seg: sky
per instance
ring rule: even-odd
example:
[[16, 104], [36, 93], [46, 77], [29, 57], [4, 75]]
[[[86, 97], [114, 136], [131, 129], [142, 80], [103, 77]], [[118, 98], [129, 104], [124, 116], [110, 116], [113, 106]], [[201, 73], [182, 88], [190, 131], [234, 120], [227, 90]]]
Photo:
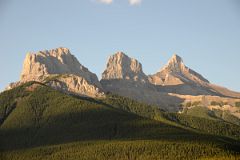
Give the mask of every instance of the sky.
[[18, 81], [21, 73], [24, 58], [27, 52], [33, 52], [60, 47], [66, 47], [70, 49], [71, 53], [77, 57], [79, 61], [91, 71], [97, 74], [99, 79], [106, 66], [106, 62], [108, 57], [118, 51], [122, 51], [131, 57], [138, 59], [143, 64], [143, 71], [147, 74], [153, 74], [160, 70], [167, 62], [170, 57], [175, 53], [182, 57], [186, 65], [204, 76], [212, 83], [227, 87], [240, 92], [240, 0], [20, 0], [0, 0], [0, 90], [2, 90], [11, 82]]

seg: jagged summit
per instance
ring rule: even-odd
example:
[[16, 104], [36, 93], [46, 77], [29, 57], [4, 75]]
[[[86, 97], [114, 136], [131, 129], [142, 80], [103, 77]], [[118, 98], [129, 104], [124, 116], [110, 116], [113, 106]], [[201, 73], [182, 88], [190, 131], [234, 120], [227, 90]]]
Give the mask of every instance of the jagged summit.
[[44, 82], [48, 81], [46, 84], [56, 89], [84, 96], [99, 97], [103, 95], [102, 91], [102, 87], [96, 75], [91, 72], [78, 61], [76, 57], [71, 54], [68, 48], [61, 47], [54, 49], [41, 51], [34, 53], [28, 53], [25, 58], [21, 75], [19, 82], [10, 84], [8, 90], [19, 85], [26, 82], [33, 81]]
[[122, 56], [129, 57], [124, 53], [125, 52], [119, 51], [117, 52], [113, 55], [111, 56], [117, 55], [118, 56]]
[[122, 79], [129, 80], [146, 82], [147, 80], [147, 76], [143, 73], [142, 69], [142, 65], [136, 59], [128, 57], [125, 53], [121, 52], [118, 52], [113, 55], [109, 57], [107, 64], [107, 68], [105, 70], [102, 74], [102, 79], [106, 80], [115, 79]]
[[170, 59], [166, 65], [158, 72], [156, 74], [152, 75], [149, 76], [149, 80], [151, 83], [160, 87], [159, 92], [161, 89], [161, 91], [169, 93], [173, 93], [189, 95], [219, 95], [218, 93], [213, 90], [212, 89], [209, 85], [210, 84], [208, 80], [201, 75], [186, 66], [183, 61], [181, 57], [176, 54], [174, 54]]
[[49, 54], [50, 55], [56, 55], [67, 54], [71, 54], [69, 49], [65, 47], [59, 47], [57, 48], [48, 50], [42, 51]]
[[69, 49], [64, 47], [59, 47], [57, 48], [48, 50], [44, 50], [36, 52], [37, 53], [33, 52], [28, 52], [27, 55], [29, 55], [29, 56], [34, 54], [37, 55], [43, 56], [47, 57], [45, 56], [61, 57], [64, 55], [71, 55], [71, 53]]
[[191, 83], [202, 84], [209, 83], [209, 81], [199, 74], [186, 66], [185, 65], [181, 57], [176, 54], [174, 54], [170, 59], [166, 65], [158, 72], [150, 77], [150, 81], [155, 84], [158, 85], [178, 85], [186, 83]]
[[59, 47], [61, 48], [52, 49], [50, 50], [40, 51], [36, 53], [28, 53], [25, 59], [21, 76], [21, 81], [37, 80], [41, 80], [47, 76], [51, 74], [73, 74], [81, 76], [84, 76], [87, 80], [92, 81], [97, 81], [97, 78], [95, 74], [89, 72], [89, 70], [81, 64], [79, 62], [76, 58], [77, 57], [73, 56], [67, 48]]
[[187, 68], [184, 64], [182, 58], [176, 54], [174, 54], [169, 60], [167, 64], [159, 71], [161, 72], [167, 70], [167, 72], [183, 72], [188, 69]]
[[169, 61], [169, 63], [182, 63], [183, 62], [182, 58], [178, 55], [177, 54], [173, 54], [173, 55]]

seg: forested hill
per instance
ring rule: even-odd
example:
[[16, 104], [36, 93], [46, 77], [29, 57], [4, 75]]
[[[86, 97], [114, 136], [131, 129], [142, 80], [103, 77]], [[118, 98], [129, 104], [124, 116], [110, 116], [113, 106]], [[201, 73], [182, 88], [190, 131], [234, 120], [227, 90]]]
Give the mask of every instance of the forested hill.
[[96, 99], [67, 95], [52, 89], [40, 83], [30, 82], [0, 94], [0, 146], [2, 159], [104, 159], [186, 159], [209, 158], [239, 158], [240, 146], [239, 138], [240, 127], [234, 124], [190, 116], [167, 113], [153, 106], [140, 103], [127, 98], [108, 94], [106, 98]]

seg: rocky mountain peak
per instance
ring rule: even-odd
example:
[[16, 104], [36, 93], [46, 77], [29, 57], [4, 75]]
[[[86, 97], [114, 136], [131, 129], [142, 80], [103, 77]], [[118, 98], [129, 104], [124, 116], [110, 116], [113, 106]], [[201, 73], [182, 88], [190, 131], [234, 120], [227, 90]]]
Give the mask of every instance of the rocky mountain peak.
[[59, 48], [48, 50], [50, 51], [46, 50], [47, 54], [48, 53], [51, 55], [60, 55], [67, 54], [71, 54], [69, 49], [64, 47], [59, 47]]
[[[67, 48], [59, 47], [61, 48], [52, 49], [50, 50], [40, 51], [36, 53], [28, 53], [25, 59], [21, 76], [21, 81], [37, 80], [41, 80], [41, 78], [43, 78], [51, 74], [73, 74], [83, 76], [87, 78], [90, 82], [92, 80], [91, 76], [88, 74], [90, 73], [86, 67], [79, 63], [75, 56], [73, 56]], [[93, 75], [92, 72], [91, 75]]]
[[116, 54], [112, 56], [123, 57], [128, 57], [124, 52], [120, 51], [119, 51], [115, 53]]
[[14, 83], [10, 84], [9, 89], [10, 89], [28, 81], [36, 81], [45, 83], [50, 86], [57, 89], [75, 94], [88, 96], [95, 97], [100, 97], [104, 94], [101, 91], [102, 87], [96, 75], [88, 70], [87, 68], [80, 64], [76, 57], [70, 53], [69, 49], [62, 47], [58, 48], [49, 50], [39, 51], [35, 53], [28, 53], [24, 61], [23, 68], [19, 82]]
[[173, 54], [173, 55], [169, 61], [175, 63], [182, 63], [183, 62], [182, 58], [178, 55], [177, 54]]
[[176, 54], [174, 54], [170, 59], [168, 62], [160, 71], [153, 75], [149, 77], [150, 82], [157, 85], [182, 85], [188, 83], [186, 84], [201, 85], [207, 85], [205, 84], [210, 82], [209, 81], [199, 74], [186, 66], [185, 65], [181, 57]]
[[144, 82], [147, 81], [147, 76], [143, 73], [142, 68], [142, 64], [137, 61], [136, 59], [128, 57], [127, 55], [122, 52], [118, 52], [108, 58], [107, 67], [103, 73], [102, 74], [102, 79], [108, 80], [113, 79], [123, 79], [136, 81], [140, 81]]
[[68, 56], [72, 56], [69, 49], [64, 47], [61, 47], [57, 48], [48, 50], [38, 51], [37, 53], [31, 52], [28, 53], [28, 57], [29, 56], [34, 54], [46, 57], [50, 57], [49, 56], [58, 58], [59, 59], [64, 59], [61, 57]]
[[169, 72], [181, 72], [187, 69], [187, 68], [184, 64], [182, 58], [176, 54], [174, 54], [170, 59], [167, 64], [168, 65], [166, 65], [160, 70], [162, 71], [167, 70]]

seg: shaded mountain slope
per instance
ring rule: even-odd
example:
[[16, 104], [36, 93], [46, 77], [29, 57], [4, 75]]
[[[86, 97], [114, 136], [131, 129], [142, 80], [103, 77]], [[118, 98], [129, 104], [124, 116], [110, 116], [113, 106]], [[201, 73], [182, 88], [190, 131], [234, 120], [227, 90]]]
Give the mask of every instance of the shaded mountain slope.
[[44, 86], [39, 86], [33, 91], [26, 91], [26, 95], [24, 96], [17, 97], [18, 99], [16, 106], [9, 115], [5, 117], [1, 127], [1, 137], [5, 137], [1, 141], [1, 145], [6, 149], [31, 147], [51, 144], [55, 144], [85, 140], [107, 140], [124, 138], [127, 139], [143, 139], [160, 138], [160, 130], [163, 134], [166, 127], [174, 133], [177, 132], [189, 133], [182, 129], [177, 129], [173, 127], [172, 128], [165, 124], [161, 124], [155, 121], [143, 118], [134, 114], [128, 113], [92, 99], [82, 98], [75, 98], [61, 93]]
[[215, 135], [225, 136], [230, 137], [236, 139], [240, 139], [240, 132], [239, 119], [230, 115], [225, 114], [226, 118], [215, 114], [215, 112], [211, 112], [205, 107], [200, 106], [183, 112], [184, 113], [176, 113], [166, 112], [162, 110], [157, 106], [148, 105], [143, 103], [140, 103], [131, 99], [124, 97], [120, 97], [116, 95], [109, 94], [106, 99], [103, 99], [104, 103], [109, 104], [116, 108], [124, 110], [128, 112], [134, 113], [141, 116], [152, 119], [169, 124], [175, 126], [183, 128], [190, 129], [197, 132], [203, 132]]
[[[145, 159], [157, 157], [172, 159], [179, 159], [183, 158], [187, 159], [203, 157], [212, 157], [216, 156], [223, 157], [234, 157], [238, 155], [239, 141], [232, 139], [235, 135], [225, 135], [232, 138], [218, 136], [210, 135], [193, 128], [189, 125], [184, 125], [166, 116], [169, 113], [164, 113], [156, 107], [143, 104], [132, 100], [117, 96], [109, 95], [104, 99], [99, 100], [88, 98], [65, 95], [42, 84], [33, 82], [27, 84], [5, 92], [0, 95], [0, 102], [2, 122], [0, 130], [1, 151], [1, 156], [7, 159], [37, 159], [44, 158], [53, 159], [57, 157], [73, 158], [86, 157], [82, 159], [93, 158], [98, 154], [102, 159], [109, 157], [113, 159], [125, 159], [129, 154], [139, 159]], [[16, 101], [14, 107], [10, 107], [12, 101]], [[121, 154], [111, 154], [118, 150]], [[168, 153], [176, 152], [178, 151], [177, 155]], [[152, 150], [152, 154], [147, 153]], [[159, 151], [154, 149], [158, 147]], [[5, 111], [9, 111], [7, 115]], [[220, 127], [217, 129], [225, 129]]]

